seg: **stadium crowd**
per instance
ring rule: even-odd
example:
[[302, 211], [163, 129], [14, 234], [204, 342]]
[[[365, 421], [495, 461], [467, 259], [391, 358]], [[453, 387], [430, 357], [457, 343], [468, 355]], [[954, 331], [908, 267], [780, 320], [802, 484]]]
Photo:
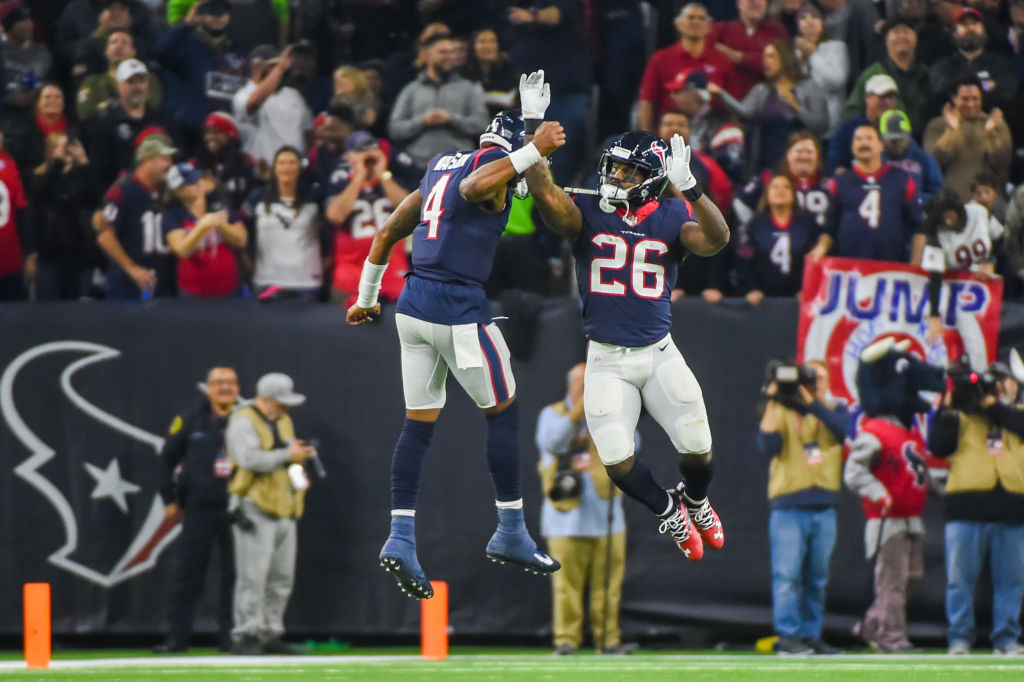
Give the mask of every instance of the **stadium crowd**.
[[[714, 258], [685, 264], [673, 296], [700, 295], [711, 304], [726, 296], [744, 296], [755, 306], [765, 296], [791, 296], [799, 291], [803, 259], [832, 255], [920, 263], [924, 245], [952, 244], [946, 265], [1004, 277], [1008, 299], [1024, 293], [1024, 188], [1024, 144], [1010, 133], [1024, 121], [1024, 1], [979, 0], [964, 6], [953, 0], [779, 0], [711, 0], [705, 4], [666, 0], [492, 0], [467, 4], [450, 0], [38, 0], [6, 0], [0, 4], [2, 26], [0, 300], [143, 299], [153, 296], [285, 298], [349, 302], [372, 237], [401, 199], [416, 187], [431, 156], [455, 148], [472, 148], [492, 113], [516, 104], [518, 74], [544, 68], [554, 96], [547, 117], [565, 125], [568, 145], [551, 158], [555, 180], [564, 186], [590, 183], [602, 140], [630, 128], [644, 128], [666, 139], [679, 132], [693, 145], [697, 178], [726, 212], [735, 235], [729, 248]], [[527, 199], [517, 199], [488, 288], [489, 297], [507, 299], [509, 290], [536, 297], [569, 292], [567, 250], [545, 229]], [[965, 218], [946, 221], [927, 202], [943, 187], [954, 191]], [[394, 301], [409, 264], [400, 253], [383, 294]]]
[[[803, 260], [832, 256], [915, 263], [932, 272], [967, 268], [980, 279], [1002, 276], [1007, 299], [1024, 293], [1024, 140], [1013, 138], [1024, 118], [1024, 0], [818, 0], [710, 0], [706, 3], [658, 0], [124, 0], [6, 0], [0, 3], [0, 301], [178, 297], [354, 302], [371, 241], [439, 152], [473, 148], [494, 112], [517, 105], [519, 74], [543, 69], [553, 92], [546, 117], [564, 124], [567, 142], [550, 160], [558, 185], [593, 187], [602, 140], [633, 127], [669, 140], [677, 133], [690, 142], [694, 176], [727, 215], [734, 234], [729, 246], [713, 258], [687, 260], [672, 297], [701, 296], [709, 305], [735, 295], [756, 306], [767, 296], [794, 296], [801, 289]], [[827, 399], [827, 367], [821, 366], [789, 404], [771, 401], [762, 417], [758, 445], [771, 459], [772, 537], [807, 553], [772, 556], [775, 623], [783, 654], [835, 653], [820, 637], [847, 413]], [[1019, 389], [1006, 371], [981, 405], [945, 405], [930, 449], [951, 460], [948, 507], [950, 653], [967, 653], [974, 639], [971, 599], [986, 547], [1022, 564]], [[569, 249], [542, 225], [530, 197], [516, 198], [486, 291], [527, 313], [540, 297], [568, 292]], [[913, 651], [899, 615], [912, 569], [908, 563], [865, 618], [862, 634], [881, 651]], [[996, 576], [993, 640], [997, 652], [1019, 655], [1021, 575]], [[241, 589], [248, 612], [235, 616], [233, 645], [226, 606], [220, 615], [224, 645], [244, 651], [282, 648], [280, 625], [262, 634], [246, 628], [260, 599]], [[308, 459], [313, 450], [265, 425], [253, 411], [243, 425], [280, 466]], [[187, 647], [196, 575], [184, 575], [166, 651]], [[237, 377], [207, 377], [211, 414], [196, 412], [231, 433], [225, 416], [237, 394]], [[283, 426], [288, 406], [302, 404], [287, 377], [275, 376], [258, 395]], [[899, 551], [887, 546], [897, 530], [877, 530], [868, 554], [910, 556], [919, 529], [908, 512]], [[896, 495], [856, 471], [845, 482], [887, 515]], [[411, 264], [401, 245], [381, 286], [381, 299], [396, 301]], [[586, 445], [570, 395], [551, 413], [564, 423], [560, 439]], [[986, 434], [1013, 451], [1012, 466], [979, 460]], [[223, 537], [192, 538], [205, 557], [215, 539], [229, 555], [219, 486], [215, 503]], [[607, 621], [600, 627], [602, 648], [628, 653]], [[213, 393], [225, 384], [235, 388], [221, 411]], [[579, 637], [566, 626], [561, 646], [575, 651]], [[997, 518], [976, 515], [975, 506], [1008, 511]], [[302, 503], [290, 499], [286, 519], [301, 515]], [[290, 583], [292, 566], [285, 560], [279, 582]], [[274, 506], [272, 492], [249, 510]], [[215, 438], [203, 457], [222, 455]], [[929, 314], [939, 332], [937, 304]]]

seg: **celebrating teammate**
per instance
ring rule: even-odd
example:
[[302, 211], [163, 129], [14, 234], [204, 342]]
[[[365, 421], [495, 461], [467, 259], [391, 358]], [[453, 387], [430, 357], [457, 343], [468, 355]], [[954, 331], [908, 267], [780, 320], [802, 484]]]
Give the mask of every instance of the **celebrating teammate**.
[[[515, 563], [537, 573], [553, 573], [561, 564], [539, 550], [525, 527], [520, 485], [518, 408], [508, 349], [497, 326], [490, 322], [490, 307], [482, 288], [491, 270], [499, 238], [507, 223], [513, 187], [519, 175], [566, 142], [564, 133], [556, 123], [539, 126], [532, 142], [523, 146], [523, 118], [542, 120], [550, 95], [535, 103], [537, 110], [500, 112], [480, 138], [480, 150], [446, 152], [432, 158], [418, 190], [405, 198], [374, 238], [359, 284], [359, 298], [346, 313], [349, 324], [363, 324], [381, 309], [376, 299], [392, 247], [412, 233], [414, 273], [401, 293], [396, 308], [396, 323], [402, 348], [402, 374], [407, 416], [392, 459], [392, 513], [390, 534], [380, 554], [382, 566], [394, 574], [402, 591], [419, 598], [431, 598], [433, 591], [416, 557], [414, 517], [422, 465], [440, 411], [445, 402], [445, 382], [449, 371], [487, 416], [486, 455], [496, 495], [498, 528], [486, 546], [486, 554], [494, 561]], [[543, 73], [529, 77], [542, 82]]]
[[[545, 163], [538, 163], [526, 171], [527, 182], [544, 222], [571, 243], [583, 305], [584, 326], [589, 342], [583, 403], [588, 427], [610, 477], [623, 492], [644, 504], [661, 519], [660, 532], [668, 532], [691, 561], [701, 559], [705, 543], [717, 549], [725, 542], [722, 527], [706, 496], [711, 474], [711, 434], [700, 387], [671, 338], [670, 294], [676, 279], [679, 262], [687, 252], [710, 257], [728, 243], [729, 230], [719, 209], [700, 189], [689, 167], [690, 149], [679, 135], [672, 136], [671, 147], [647, 132], [633, 131], [620, 135], [606, 147], [600, 161], [599, 196], [581, 195], [571, 198], [552, 182]], [[642, 405], [659, 422], [680, 454], [679, 468], [684, 481], [669, 491], [657, 483], [646, 465], [634, 457], [634, 431]], [[524, 111], [544, 92], [537, 82], [525, 82], [519, 88]], [[660, 198], [670, 182], [688, 201]]]

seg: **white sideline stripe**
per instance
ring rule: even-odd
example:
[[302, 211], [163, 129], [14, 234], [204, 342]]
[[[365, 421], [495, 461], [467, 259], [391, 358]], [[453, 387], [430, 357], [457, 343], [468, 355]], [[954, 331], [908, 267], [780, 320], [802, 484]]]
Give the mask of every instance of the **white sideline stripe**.
[[[861, 654], [801, 658], [779, 658], [768, 656], [657, 654], [626, 659], [607, 657], [581, 657], [558, 660], [560, 669], [582, 672], [597, 672], [615, 670], [625, 666], [632, 670], [662, 671], [694, 669], [727, 672], [754, 672], [828, 670], [874, 672], [899, 669], [898, 663], [915, 662], [909, 669], [916, 671], [1024, 671], [1024, 661], [988, 654], [971, 655], [967, 659], [937, 653], [905, 655]], [[434, 662], [423, 661], [417, 654], [403, 655], [314, 655], [292, 656], [182, 656], [63, 660], [51, 661], [50, 669], [154, 668], [206, 668], [250, 670], [254, 668], [289, 666], [296, 669], [315, 668], [321, 670], [326, 666], [341, 668], [356, 664], [374, 664], [439, 665]], [[550, 654], [507, 655], [452, 655], [443, 669], [450, 672], [470, 672], [497, 667], [507, 670], [551, 670], [554, 660]], [[24, 661], [0, 661], [0, 673], [26, 670]]]

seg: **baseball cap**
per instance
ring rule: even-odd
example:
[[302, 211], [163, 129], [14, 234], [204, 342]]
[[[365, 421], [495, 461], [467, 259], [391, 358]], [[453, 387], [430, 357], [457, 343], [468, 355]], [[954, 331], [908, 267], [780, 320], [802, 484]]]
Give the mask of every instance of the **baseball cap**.
[[694, 89], [702, 91], [707, 89], [709, 81], [707, 74], [703, 71], [698, 69], [692, 69], [688, 71], [679, 72], [676, 76], [674, 80], [667, 85], [668, 91], [676, 91], [686, 89]]
[[133, 58], [129, 58], [122, 61], [118, 66], [115, 73], [115, 78], [119, 84], [124, 82], [137, 75], [148, 75], [148, 70], [144, 63], [137, 59]]
[[261, 44], [252, 49], [249, 56], [251, 61], [258, 59], [266, 63], [274, 62], [279, 59], [279, 55], [278, 51], [273, 45], [267, 44]]
[[8, 0], [0, 5], [0, 22], [4, 30], [9, 30], [16, 24], [31, 17], [29, 10], [21, 0]]
[[167, 172], [166, 183], [169, 190], [176, 190], [187, 185], [191, 185], [196, 183], [203, 177], [203, 171], [188, 163], [182, 163], [171, 167]]
[[882, 73], [874, 75], [868, 79], [865, 85], [865, 94], [884, 95], [895, 91], [898, 95], [899, 89], [897, 84], [893, 78], [887, 74]]
[[231, 6], [228, 0], [200, 0], [200, 12], [203, 14], [213, 16], [220, 16], [231, 12]]
[[303, 404], [307, 397], [294, 391], [294, 383], [291, 377], [283, 373], [270, 373], [261, 377], [257, 383], [256, 392], [257, 396], [267, 398], [288, 406], [297, 406]]
[[345, 145], [345, 151], [355, 151], [353, 150], [363, 151], [375, 148], [378, 146], [377, 140], [373, 135], [366, 131], [356, 131], [347, 138]]
[[203, 125], [203, 129], [212, 128], [219, 130], [235, 141], [239, 139], [239, 132], [237, 123], [231, 115], [223, 112], [213, 112], [205, 118]]
[[987, 371], [999, 378], [1015, 378], [1011, 369], [1007, 364], [1001, 361], [995, 361], [989, 366]]
[[900, 110], [891, 110], [882, 114], [879, 123], [879, 127], [883, 140], [908, 139], [911, 135], [911, 126], [909, 118], [906, 113]]
[[903, 15], [897, 14], [886, 20], [881, 29], [881, 35], [884, 37], [893, 29], [900, 26], [906, 27], [917, 33], [918, 29], [917, 22], [913, 19]]
[[178, 151], [173, 145], [172, 141], [167, 135], [160, 133], [154, 133], [145, 137], [136, 147], [135, 156], [136, 162], [141, 162], [157, 156], [172, 156]]
[[977, 21], [982, 22], [982, 15], [978, 10], [972, 7], [966, 7], [958, 11], [955, 22], [958, 24], [965, 20], [965, 19], [972, 18]]

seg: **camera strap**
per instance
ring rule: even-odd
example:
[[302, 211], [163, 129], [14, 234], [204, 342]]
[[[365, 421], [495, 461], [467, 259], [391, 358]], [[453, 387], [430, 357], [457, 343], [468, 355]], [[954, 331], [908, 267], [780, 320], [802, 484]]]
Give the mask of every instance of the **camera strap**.
[[281, 438], [278, 430], [276, 421], [269, 418], [258, 409], [255, 409], [255, 411], [269, 428], [271, 432], [273, 439], [272, 449], [281, 449], [287, 447], [287, 445]]

